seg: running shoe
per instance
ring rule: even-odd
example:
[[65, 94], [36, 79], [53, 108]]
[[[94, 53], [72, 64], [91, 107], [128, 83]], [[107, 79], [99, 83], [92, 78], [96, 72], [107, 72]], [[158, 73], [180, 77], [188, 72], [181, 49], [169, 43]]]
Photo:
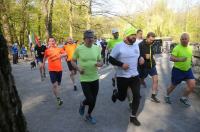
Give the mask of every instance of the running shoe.
[[78, 86], [74, 85], [74, 91], [77, 91], [77, 87]]
[[63, 100], [62, 99], [58, 97], [57, 100], [57, 105], [60, 106], [63, 104]]
[[111, 99], [112, 99], [113, 103], [115, 103], [117, 99], [116, 97], [117, 91], [117, 89], [114, 89], [113, 92]]
[[160, 101], [157, 97], [156, 99], [156, 95], [152, 94], [151, 99], [152, 101], [156, 103], [160, 103]]
[[81, 103], [80, 102], [79, 113], [82, 117], [83, 116], [85, 111], [85, 106]]
[[165, 96], [164, 99], [166, 103], [171, 104], [172, 104], [171, 100], [169, 96]]
[[86, 121], [87, 121], [92, 124], [96, 124], [96, 119], [94, 118], [90, 115], [86, 115], [85, 120]]
[[137, 117], [133, 116], [130, 116], [130, 122], [137, 126], [140, 126], [142, 124], [138, 121]]
[[187, 107], [191, 106], [191, 105], [190, 101], [186, 98], [185, 99], [181, 98], [180, 97], [180, 102], [186, 106], [189, 106]]

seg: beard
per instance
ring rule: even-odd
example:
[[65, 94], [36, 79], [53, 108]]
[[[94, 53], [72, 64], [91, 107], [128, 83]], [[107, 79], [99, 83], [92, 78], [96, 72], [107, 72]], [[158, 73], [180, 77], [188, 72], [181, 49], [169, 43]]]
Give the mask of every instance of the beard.
[[136, 38], [132, 38], [128, 37], [127, 39], [130, 44], [128, 45], [133, 45], [133, 44], [136, 40]]

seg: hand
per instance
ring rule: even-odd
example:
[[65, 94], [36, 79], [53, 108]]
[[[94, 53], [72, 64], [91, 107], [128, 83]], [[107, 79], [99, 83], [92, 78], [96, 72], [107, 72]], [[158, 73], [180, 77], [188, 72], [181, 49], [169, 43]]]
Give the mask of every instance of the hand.
[[181, 57], [180, 59], [179, 57], [179, 62], [185, 62], [187, 59], [187, 57]]
[[44, 53], [45, 52], [41, 52], [42, 56]]
[[122, 68], [125, 70], [129, 69], [129, 65], [128, 64], [124, 64], [123, 63]]
[[78, 70], [80, 74], [84, 74], [84, 69], [78, 68]]
[[94, 65], [97, 67], [102, 67], [103, 65], [103, 63], [102, 62], [98, 62]]
[[139, 60], [139, 65], [143, 65], [145, 61], [143, 57], [140, 57]]

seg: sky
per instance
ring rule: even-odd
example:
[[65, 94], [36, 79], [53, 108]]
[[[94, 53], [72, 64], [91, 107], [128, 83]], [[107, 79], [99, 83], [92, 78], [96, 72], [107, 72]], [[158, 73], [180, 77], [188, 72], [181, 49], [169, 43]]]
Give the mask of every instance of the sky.
[[[128, 15], [131, 14], [142, 11], [150, 7], [156, 2], [162, 0], [96, 0], [96, 2], [101, 3], [103, 4], [100, 6], [93, 6], [93, 11], [105, 11], [114, 12], [121, 15], [124, 14]], [[167, 5], [166, 6], [171, 9], [175, 11], [179, 11], [184, 10], [187, 6], [188, 5], [187, 2], [189, 2], [189, 5], [190, 7], [198, 3], [200, 4], [200, 0], [165, 0], [167, 1]]]

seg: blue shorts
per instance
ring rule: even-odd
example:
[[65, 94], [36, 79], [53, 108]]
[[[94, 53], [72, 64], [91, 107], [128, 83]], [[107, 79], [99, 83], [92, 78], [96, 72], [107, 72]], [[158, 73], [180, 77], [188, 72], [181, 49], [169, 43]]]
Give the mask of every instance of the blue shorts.
[[146, 78], [149, 74], [151, 76], [158, 75], [157, 72], [156, 67], [154, 67], [150, 69], [144, 68], [138, 69], [139, 73], [139, 77], [143, 79]]
[[192, 71], [191, 68], [187, 71], [183, 71], [174, 67], [173, 66], [172, 72], [171, 81], [174, 86], [175, 86], [182, 82], [183, 81], [190, 79], [195, 79]]
[[49, 71], [49, 73], [52, 84], [56, 82], [57, 82], [59, 86], [61, 83], [62, 75], [62, 71]]
[[36, 58], [38, 64], [39, 62], [42, 63], [43, 63], [43, 58]]

